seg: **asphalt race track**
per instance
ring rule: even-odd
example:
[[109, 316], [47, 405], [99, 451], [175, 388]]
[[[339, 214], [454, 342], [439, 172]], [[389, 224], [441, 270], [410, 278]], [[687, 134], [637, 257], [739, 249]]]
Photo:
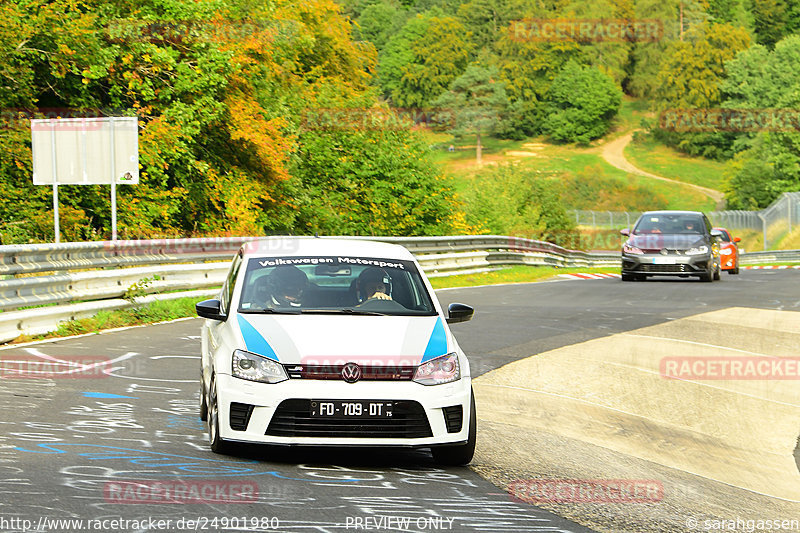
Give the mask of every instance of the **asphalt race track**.
[[[207, 449], [204, 424], [198, 419], [199, 319], [0, 349], [0, 531], [515, 531], [558, 532], [605, 531], [703, 531], [684, 519], [685, 507], [665, 498], [624, 504], [595, 501], [593, 506], [547, 501], [534, 505], [503, 490], [549, 475], [556, 479], [611, 479], [660, 480], [667, 486], [680, 477], [686, 498], [715, 502], [720, 498], [748, 498], [754, 490], [719, 482], [714, 476], [680, 471], [657, 458], [640, 456], [623, 463], [622, 451], [530, 427], [522, 438], [509, 438], [495, 422], [515, 423], [511, 416], [492, 417], [509, 406], [478, 401], [479, 442], [472, 468], [438, 468], [425, 450], [291, 449], [255, 446], [243, 448], [234, 456], [219, 456]], [[709, 283], [681, 279], [622, 284], [618, 279], [572, 280], [439, 291], [443, 306], [458, 300], [476, 307], [475, 319], [452, 328], [471, 360], [473, 377], [492, 379], [513, 362], [643, 328], [664, 326], [696, 315], [735, 308], [800, 312], [800, 270], [757, 270]], [[772, 500], [759, 493], [769, 514], [765, 519], [800, 519], [800, 511], [789, 517], [783, 507], [767, 507]], [[718, 503], [702, 517], [737, 519]], [[525, 451], [528, 464], [503, 465], [504, 450], [515, 457]], [[608, 476], [609, 465], [620, 465], [620, 476]], [[620, 426], [616, 433], [636, 430]], [[13, 372], [25, 367], [25, 377]], [[541, 448], [520, 450], [534, 443]]]

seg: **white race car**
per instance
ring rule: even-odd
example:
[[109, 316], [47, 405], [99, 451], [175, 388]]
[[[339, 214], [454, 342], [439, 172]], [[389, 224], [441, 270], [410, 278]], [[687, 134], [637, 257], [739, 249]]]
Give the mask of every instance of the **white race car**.
[[430, 285], [411, 253], [401, 246], [362, 240], [315, 238], [273, 238], [246, 243], [235, 256], [218, 298], [196, 304], [197, 314], [206, 319], [202, 328], [201, 418], [207, 421], [211, 450], [224, 454], [235, 441], [279, 445], [430, 447], [436, 461], [443, 464], [466, 464], [472, 460], [476, 439], [476, 415], [468, 360], [447, 325], [472, 319], [473, 309], [463, 304], [451, 304], [445, 315]]

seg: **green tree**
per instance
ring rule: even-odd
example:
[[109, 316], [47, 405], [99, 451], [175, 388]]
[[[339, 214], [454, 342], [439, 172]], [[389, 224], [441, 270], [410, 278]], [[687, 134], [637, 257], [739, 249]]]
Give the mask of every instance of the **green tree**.
[[384, 94], [390, 98], [393, 104], [398, 107], [424, 107], [445, 91], [451, 82], [463, 72], [467, 65], [472, 49], [468, 33], [460, 22], [452, 16], [440, 16], [427, 13], [411, 18], [400, 31], [390, 39], [380, 57], [379, 70], [379, 81]]
[[547, 113], [544, 130], [552, 139], [561, 142], [578, 142], [586, 144], [591, 140], [602, 136], [609, 130], [611, 121], [618, 111], [622, 100], [622, 92], [610, 77], [593, 67], [582, 67], [576, 63], [569, 63], [559, 74], [553, 82], [547, 95], [545, 109]]
[[383, 50], [391, 37], [397, 33], [404, 24], [408, 16], [407, 11], [397, 0], [382, 0], [364, 8], [357, 20], [355, 35], [358, 38], [370, 41], [378, 51]]
[[[800, 134], [796, 118], [794, 122], [766, 123], [761, 131], [756, 130], [741, 132], [734, 146], [739, 152], [729, 164], [727, 171], [726, 201], [731, 208], [745, 209], [764, 208], [783, 192], [800, 190]], [[772, 52], [762, 45], [756, 45], [741, 53], [734, 59], [726, 64], [727, 78], [720, 88], [725, 96], [724, 107], [757, 110], [773, 110], [774, 116], [779, 117], [785, 113], [795, 117], [800, 104], [800, 36], [792, 35], [776, 43]]]
[[493, 67], [486, 68], [471, 64], [464, 73], [452, 82], [448, 90], [433, 103], [441, 111], [443, 115], [451, 118], [453, 127], [450, 131], [456, 135], [476, 134], [476, 160], [480, 165], [482, 154], [482, 146], [481, 135], [493, 132], [500, 120], [501, 115], [508, 104], [504, 83], [498, 79], [498, 69]]
[[800, 7], [796, 2], [784, 0], [751, 0], [751, 5], [753, 20], [753, 27], [757, 42], [771, 48], [784, 37], [800, 29]]
[[[725, 64], [739, 52], [746, 49], [751, 42], [745, 29], [725, 24], [705, 23], [687, 32], [686, 40], [671, 43], [660, 66], [655, 104], [657, 111], [662, 112], [673, 109], [708, 109], [718, 106], [722, 99], [720, 87], [725, 75]], [[730, 157], [731, 136], [725, 133], [681, 132], [656, 130], [657, 136], [669, 144], [689, 153], [709, 157]]]
[[[299, 161], [293, 178], [286, 185], [298, 209], [296, 228], [306, 233], [365, 235], [408, 235], [445, 234], [455, 213], [450, 183], [429, 159], [427, 145], [419, 136], [405, 127], [399, 127], [395, 118], [385, 124], [369, 121], [370, 127], [339, 123], [330, 128], [310, 129], [300, 133]], [[375, 108], [362, 110], [380, 117], [391, 117], [390, 110]]]
[[631, 54], [630, 74], [625, 85], [628, 92], [634, 96], [647, 98], [652, 96], [659, 85], [658, 78], [659, 66], [671, 41], [678, 38], [679, 30], [676, 15], [679, 9], [678, 0], [641, 0], [635, 3], [634, 17], [639, 20], [656, 20], [662, 25], [663, 37], [659, 39], [638, 41], [633, 43]]

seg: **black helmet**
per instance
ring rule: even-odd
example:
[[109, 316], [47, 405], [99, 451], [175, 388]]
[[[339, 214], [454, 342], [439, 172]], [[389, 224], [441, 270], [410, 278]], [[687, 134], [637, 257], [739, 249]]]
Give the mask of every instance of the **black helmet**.
[[385, 293], [390, 296], [392, 291], [391, 278], [384, 269], [377, 267], [369, 267], [360, 273], [357, 285], [358, 297], [359, 301], [365, 301], [370, 295], [366, 293], [367, 286], [371, 284], [383, 284], [385, 288]]
[[282, 306], [300, 307], [300, 300], [308, 282], [306, 274], [297, 267], [290, 265], [277, 267], [270, 275], [271, 296], [275, 304]]

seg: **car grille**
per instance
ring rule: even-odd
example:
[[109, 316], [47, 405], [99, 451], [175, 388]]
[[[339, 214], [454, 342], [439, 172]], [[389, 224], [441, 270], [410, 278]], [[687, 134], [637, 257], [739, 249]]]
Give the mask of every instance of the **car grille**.
[[229, 418], [230, 422], [230, 426], [232, 430], [241, 431], [246, 431], [254, 406], [252, 405], [233, 402], [230, 407], [230, 414]]
[[668, 265], [642, 264], [637, 270], [641, 272], [655, 273], [659, 272], [678, 273], [684, 272], [691, 273], [696, 271], [689, 265], [683, 264]]
[[[287, 373], [291, 379], [342, 380], [342, 370], [345, 365], [284, 365]], [[393, 366], [389, 365], [381, 366], [366, 366], [361, 366], [361, 375], [360, 380], [382, 380], [387, 381], [412, 380], [417, 367], [411, 366]]]
[[291, 437], [342, 438], [417, 438], [432, 437], [432, 432], [422, 405], [414, 401], [393, 401], [392, 418], [370, 419], [361, 418], [355, 419], [330, 419], [311, 417], [310, 400], [300, 399], [284, 400], [278, 407], [265, 433], [270, 436]]
[[445, 407], [443, 410], [448, 433], [456, 433], [461, 431], [463, 422], [463, 410], [461, 405], [457, 405], [455, 406]]

